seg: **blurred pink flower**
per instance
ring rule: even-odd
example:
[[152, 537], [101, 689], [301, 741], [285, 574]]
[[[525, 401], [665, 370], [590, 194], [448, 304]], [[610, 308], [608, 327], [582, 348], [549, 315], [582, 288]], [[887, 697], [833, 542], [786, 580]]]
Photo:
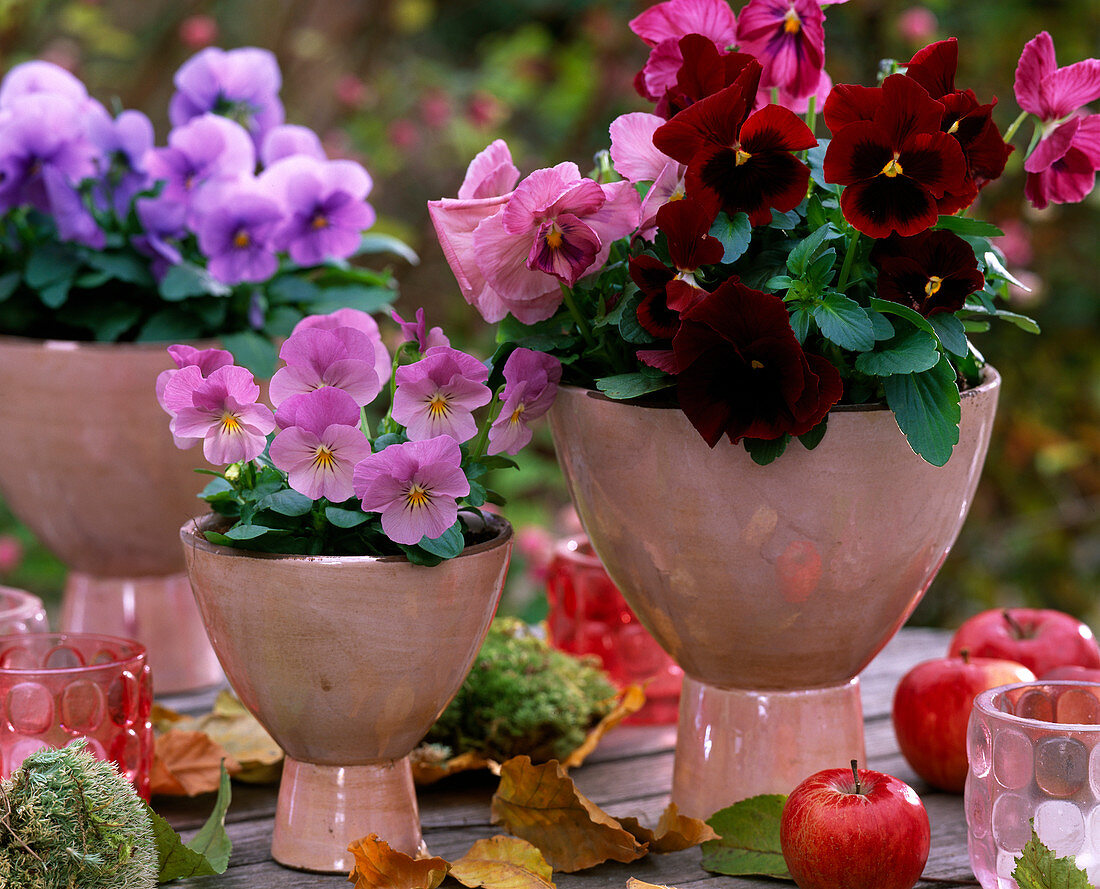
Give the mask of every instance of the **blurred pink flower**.
[[0, 534], [0, 574], [6, 574], [15, 570], [22, 562], [24, 553], [23, 544], [12, 534]]
[[453, 110], [450, 97], [441, 90], [433, 90], [424, 95], [421, 99], [419, 105], [420, 115], [425, 124], [434, 129], [441, 129], [449, 123], [453, 115]]
[[1088, 59], [1058, 69], [1052, 37], [1045, 30], [1027, 43], [1022, 51], [1016, 71], [1015, 94], [1020, 108], [1037, 116], [1041, 122], [1041, 139], [1025, 161], [1024, 168], [1028, 175], [1025, 190], [1026, 197], [1038, 210], [1051, 203], [1072, 203], [1081, 201], [1091, 192], [1100, 163], [1100, 115], [1081, 113], [1082, 107], [1100, 97], [1100, 60]]
[[365, 105], [368, 95], [368, 89], [362, 79], [353, 74], [345, 73], [338, 78], [335, 85], [335, 94], [338, 102], [348, 108], [354, 110], [360, 109]]
[[408, 151], [416, 148], [420, 141], [420, 135], [415, 123], [407, 119], [397, 119], [390, 124], [387, 131], [388, 140], [393, 148], [403, 151]]
[[484, 128], [492, 127], [501, 121], [506, 113], [506, 107], [498, 98], [489, 93], [479, 92], [473, 95], [469, 101], [466, 111], [467, 117], [475, 127]]
[[899, 14], [896, 24], [897, 31], [906, 40], [914, 45], [921, 46], [928, 42], [934, 37], [938, 27], [938, 20], [934, 13], [925, 6], [914, 6], [904, 10]]
[[180, 41], [187, 47], [194, 50], [202, 49], [213, 44], [218, 38], [219, 30], [216, 20], [208, 15], [196, 14], [186, 18], [180, 23], [178, 31]]
[[764, 67], [760, 85], [764, 89], [776, 88], [792, 98], [802, 98], [818, 90], [824, 63], [824, 15], [818, 0], [751, 0], [742, 10], [737, 24], [737, 37], [741, 50], [757, 57]]

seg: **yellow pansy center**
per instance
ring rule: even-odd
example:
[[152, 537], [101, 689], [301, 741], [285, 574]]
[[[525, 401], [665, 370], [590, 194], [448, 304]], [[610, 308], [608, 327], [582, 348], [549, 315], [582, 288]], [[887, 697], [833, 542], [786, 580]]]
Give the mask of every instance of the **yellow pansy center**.
[[238, 416], [229, 411], [223, 411], [220, 421], [223, 433], [228, 434], [234, 434], [240, 432], [242, 428]]
[[329, 221], [325, 215], [319, 213], [312, 218], [311, 222], [311, 226], [314, 230], [318, 230], [326, 228], [329, 226]]
[[233, 241], [234, 247], [241, 249], [248, 247], [251, 243], [250, 235], [245, 230], [240, 230], [235, 234]]
[[924, 289], [927, 296], [930, 297], [936, 294], [941, 289], [943, 279], [937, 276], [930, 276], [929, 280]]
[[764, 363], [757, 359], [752, 359], [750, 365], [752, 369], [757, 370], [764, 368]]
[[445, 416], [449, 413], [449, 401], [446, 395], [441, 392], [436, 392], [431, 398], [428, 403], [428, 407], [429, 413], [432, 418], [437, 418]]
[[407, 507], [414, 509], [424, 507], [428, 505], [430, 498], [428, 490], [419, 484], [415, 483], [410, 486], [406, 494]]
[[335, 467], [336, 461], [333, 451], [326, 446], [322, 445], [317, 448], [311, 464], [316, 468], [320, 468], [324, 470], [331, 470]]
[[788, 34], [797, 34], [801, 28], [801, 21], [796, 11], [791, 7], [784, 17], [784, 32]]
[[556, 224], [552, 224], [544, 236], [546, 245], [552, 249], [557, 249], [562, 246], [563, 240], [562, 231]]
[[899, 162], [899, 156], [896, 152], [891, 160], [881, 169], [881, 174], [886, 175], [889, 179], [903, 174], [903, 169]]
[[735, 164], [738, 166], [745, 164], [753, 156], [748, 152], [739, 147], [736, 149]]
[[525, 405], [521, 403], [513, 410], [509, 421], [511, 425], [515, 425], [521, 422], [522, 415], [525, 411]]

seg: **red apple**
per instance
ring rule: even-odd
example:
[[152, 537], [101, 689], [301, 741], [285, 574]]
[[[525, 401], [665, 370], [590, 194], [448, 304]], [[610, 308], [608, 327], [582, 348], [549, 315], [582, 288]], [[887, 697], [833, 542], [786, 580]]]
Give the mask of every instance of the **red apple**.
[[981, 692], [997, 686], [1035, 680], [1033, 672], [1021, 664], [1010, 660], [972, 657], [965, 651], [961, 656], [951, 656], [926, 661], [915, 666], [900, 681], [895, 693], [892, 712], [895, 733], [903, 755], [917, 774], [934, 787], [954, 793], [962, 793], [968, 769], [966, 745], [967, 727], [974, 699]]
[[961, 625], [953, 637], [949, 653], [954, 655], [968, 648], [972, 657], [1004, 658], [1024, 664], [1039, 677], [1056, 667], [1071, 665], [1100, 669], [1100, 648], [1090, 628], [1073, 616], [1056, 610], [1042, 609], [1014, 608], [989, 610], [970, 618]]
[[1100, 683], [1100, 668], [1095, 668], [1070, 665], [1057, 667], [1038, 677], [1042, 680], [1088, 682]]
[[850, 769], [838, 768], [817, 772], [798, 785], [788, 797], [781, 816], [781, 848], [788, 869], [800, 889], [912, 889], [922, 874], [930, 850], [930, 823], [924, 807], [915, 791], [899, 779], [876, 771], [857, 769], [854, 759]]

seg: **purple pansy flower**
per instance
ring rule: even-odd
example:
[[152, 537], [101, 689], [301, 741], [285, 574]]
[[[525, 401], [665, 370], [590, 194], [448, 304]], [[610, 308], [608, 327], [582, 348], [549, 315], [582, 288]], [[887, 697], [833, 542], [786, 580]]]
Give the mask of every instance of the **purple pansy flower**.
[[560, 361], [546, 353], [518, 347], [506, 360], [503, 371], [505, 386], [499, 397], [505, 402], [501, 411], [489, 430], [489, 455], [503, 453], [516, 454], [531, 441], [532, 433], [527, 424], [547, 412], [555, 399], [562, 371]]
[[46, 93], [61, 97], [78, 104], [88, 99], [88, 93], [86, 87], [75, 75], [55, 64], [44, 60], [31, 60], [13, 67], [0, 82], [0, 109], [8, 107], [19, 97], [37, 93]]
[[[177, 367], [161, 371], [155, 382], [155, 393], [159, 405], [174, 418], [174, 414], [169, 408], [165, 400], [165, 392], [168, 382], [184, 367], [197, 365], [202, 376], [207, 377], [217, 368], [233, 364], [233, 356], [227, 351], [219, 349], [207, 349], [201, 350], [189, 345], [178, 344], [168, 347], [167, 351], [175, 363]], [[186, 438], [173, 435], [175, 445], [181, 449], [187, 449], [198, 443], [200, 438]]]
[[317, 265], [330, 258], [347, 258], [359, 248], [363, 231], [373, 225], [376, 217], [374, 210], [365, 200], [372, 186], [371, 177], [360, 164], [350, 161], [320, 161], [302, 154], [284, 158], [267, 168], [260, 177], [265, 186], [281, 197], [288, 219], [276, 235], [278, 247], [287, 251], [292, 259], [300, 265]]
[[284, 217], [279, 203], [259, 191], [254, 180], [241, 180], [230, 185], [210, 188], [195, 201], [194, 227], [200, 249], [208, 260], [207, 269], [215, 279], [230, 285], [242, 282], [263, 282], [273, 276], [279, 266], [273, 243], [273, 235]]
[[234, 365], [219, 367], [204, 378], [198, 365], [190, 365], [181, 368], [167, 383], [164, 392], [165, 407], [173, 417], [170, 427], [173, 434], [182, 438], [202, 438], [204, 455], [209, 462], [218, 465], [250, 460], [261, 454], [266, 446], [266, 436], [275, 426], [274, 417], [268, 407], [256, 403], [260, 390], [250, 371]]
[[397, 387], [394, 396], [392, 414], [394, 420], [406, 427], [408, 438], [415, 440], [424, 440], [447, 434], [459, 442], [467, 441], [477, 434], [477, 425], [472, 414], [473, 410], [488, 403], [492, 396], [491, 390], [484, 384], [488, 377], [488, 369], [474, 357], [447, 347], [436, 347], [429, 350], [424, 358], [416, 363], [399, 367], [396, 372]]
[[272, 462], [287, 474], [290, 487], [314, 501], [323, 497], [333, 502], [343, 502], [354, 495], [352, 476], [356, 465], [371, 454], [370, 444], [359, 427], [360, 411], [353, 398], [342, 390], [326, 387], [307, 394], [294, 396], [281, 406], [276, 420], [282, 428], [271, 444], [269, 452]]
[[260, 159], [265, 168], [282, 159], [290, 156], [303, 155], [322, 161], [328, 160], [320, 139], [316, 133], [307, 127], [299, 125], [283, 124], [272, 129], [264, 137], [260, 151]]
[[327, 314], [310, 315], [299, 321], [291, 334], [310, 328], [316, 329], [333, 330], [340, 327], [349, 327], [360, 331], [371, 340], [375, 351], [375, 367], [380, 383], [384, 384], [389, 381], [392, 372], [391, 357], [383, 341], [377, 323], [368, 313], [347, 306]]
[[314, 329], [310, 328], [299, 330], [286, 340], [280, 351], [280, 356], [288, 365], [275, 372], [270, 383], [270, 396], [273, 406], [278, 407], [290, 396], [304, 393], [327, 386], [344, 389], [361, 407], [369, 403], [382, 391], [375, 367], [375, 353], [373, 344], [368, 336], [360, 331], [349, 327], [340, 327], [333, 330]]
[[154, 145], [154, 128], [148, 117], [140, 111], [124, 110], [114, 120], [107, 116], [93, 115], [89, 121], [89, 135], [98, 148], [103, 159], [100, 180], [97, 186], [96, 197], [100, 207], [111, 207], [120, 218], [129, 213], [134, 198], [151, 184], [145, 165], [145, 158]]
[[393, 445], [362, 460], [354, 469], [353, 482], [356, 496], [361, 498], [364, 511], [380, 513], [383, 531], [393, 542], [409, 545], [418, 544], [423, 538], [434, 539], [446, 532], [457, 520], [457, 499], [470, 493], [469, 483], [461, 468], [461, 452], [458, 442], [449, 436], [444, 435], [424, 441], [412, 441]]
[[423, 306], [416, 310], [415, 321], [407, 322], [394, 310], [391, 311], [391, 318], [400, 325], [405, 341], [417, 343], [418, 349], [421, 353], [425, 353], [430, 348], [438, 346], [449, 347], [450, 342], [443, 332], [441, 327], [433, 327], [428, 331]]
[[245, 128], [259, 147], [267, 131], [283, 122], [284, 110], [278, 96], [281, 86], [281, 76], [276, 58], [270, 51], [251, 46], [227, 51], [212, 46], [199, 52], [182, 65], [173, 78], [177, 90], [169, 104], [169, 116], [173, 126], [179, 126], [203, 114], [212, 113], [234, 120]]

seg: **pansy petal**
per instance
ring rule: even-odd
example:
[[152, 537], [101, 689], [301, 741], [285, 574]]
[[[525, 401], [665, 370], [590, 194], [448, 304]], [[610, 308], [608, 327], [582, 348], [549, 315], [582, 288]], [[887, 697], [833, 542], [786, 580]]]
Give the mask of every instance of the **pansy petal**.
[[561, 302], [559, 280], [543, 272], [530, 270], [526, 264], [531, 249], [533, 232], [526, 235], [513, 235], [505, 230], [499, 216], [493, 216], [481, 223], [474, 234], [474, 246], [478, 264], [488, 284], [495, 292], [503, 305], [520, 321], [530, 324], [551, 317]]
[[1042, 119], [1054, 119], [1044, 87], [1045, 80], [1057, 70], [1057, 65], [1052, 36], [1044, 30], [1025, 45], [1021, 53], [1015, 73], [1014, 90], [1017, 102], [1022, 109], [1038, 116]]
[[1073, 143], [1080, 125], [1080, 118], [1073, 117], [1059, 126], [1049, 135], [1039, 141], [1034, 150], [1024, 163], [1024, 169], [1029, 173], [1035, 173], [1047, 169], [1064, 156]]
[[708, 37], [720, 46], [725, 46], [734, 42], [736, 35], [736, 17], [726, 0], [668, 0], [650, 7], [629, 22], [630, 29], [652, 47], [666, 39], [678, 39], [688, 33], [698, 33]]
[[489, 198], [507, 194], [513, 190], [520, 177], [519, 171], [513, 162], [511, 153], [505, 141], [501, 139], [497, 139], [476, 155], [469, 165], [463, 182], [459, 189], [457, 196], [459, 200], [480, 199]]
[[641, 112], [632, 112], [616, 118], [609, 127], [611, 142], [610, 153], [616, 171], [624, 178], [631, 182], [654, 182], [672, 159], [659, 150], [653, 143], [653, 133], [666, 122], [657, 115]]

